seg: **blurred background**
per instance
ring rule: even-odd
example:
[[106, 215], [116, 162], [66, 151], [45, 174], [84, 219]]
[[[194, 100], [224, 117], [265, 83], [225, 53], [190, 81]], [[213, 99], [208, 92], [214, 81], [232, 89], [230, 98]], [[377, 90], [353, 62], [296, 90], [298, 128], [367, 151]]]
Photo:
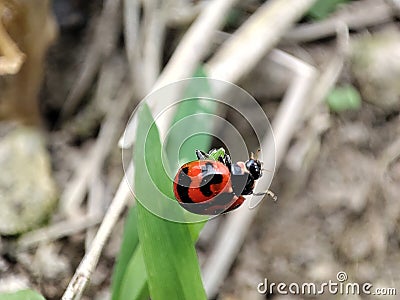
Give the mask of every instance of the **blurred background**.
[[[131, 113], [144, 96], [154, 88], [172, 81], [192, 76], [199, 65], [203, 67], [206, 75], [238, 84], [256, 99], [272, 122], [277, 138], [277, 169], [271, 189], [279, 195], [278, 203], [264, 200], [247, 231], [238, 233], [244, 236], [243, 245], [210, 299], [312, 299], [312, 297], [257, 293], [257, 285], [266, 278], [272, 282], [322, 282], [335, 279], [338, 271], [346, 271], [350, 282], [371, 282], [375, 287], [394, 288], [400, 293], [400, 61], [399, 1], [386, 0], [321, 0], [317, 1], [259, 0], [226, 1], [216, 0], [95, 0], [91, 1], [77, 0], [0, 0], [0, 292], [30, 287], [39, 291], [48, 299], [59, 299], [91, 242], [124, 175], [118, 142]], [[122, 236], [125, 211], [106, 245], [83, 299], [110, 299], [111, 274]], [[227, 216], [222, 216], [210, 221], [202, 232], [197, 247], [201, 265], [205, 267], [217, 240], [221, 238], [219, 231]], [[258, 148], [253, 133], [234, 113], [219, 112], [238, 129], [252, 150]], [[339, 295], [323, 295], [320, 299], [342, 299]], [[371, 297], [369, 299], [397, 299], [399, 296]], [[357, 294], [344, 299], [365, 299]]]

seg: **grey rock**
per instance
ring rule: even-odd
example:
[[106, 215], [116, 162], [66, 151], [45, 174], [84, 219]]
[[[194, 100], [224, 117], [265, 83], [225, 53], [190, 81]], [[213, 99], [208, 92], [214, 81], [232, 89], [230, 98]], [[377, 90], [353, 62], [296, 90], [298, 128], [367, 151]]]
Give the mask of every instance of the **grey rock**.
[[400, 35], [398, 29], [389, 29], [379, 33], [372, 35], [365, 36], [356, 41], [353, 46], [352, 61], [352, 72], [358, 83], [364, 100], [373, 104], [389, 112], [400, 108]]
[[57, 201], [57, 192], [55, 184], [52, 178], [50, 158], [46, 149], [44, 139], [39, 129], [21, 126], [18, 126], [0, 138], [0, 234], [7, 235], [12, 235], [21, 233], [36, 227], [44, 221], [52, 211]]

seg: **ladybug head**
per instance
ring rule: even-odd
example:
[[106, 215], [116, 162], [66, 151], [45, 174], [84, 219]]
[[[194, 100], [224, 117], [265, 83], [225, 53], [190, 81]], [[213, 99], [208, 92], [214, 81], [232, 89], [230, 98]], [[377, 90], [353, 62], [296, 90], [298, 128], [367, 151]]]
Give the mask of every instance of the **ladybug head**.
[[255, 180], [259, 179], [262, 175], [262, 164], [259, 160], [251, 158], [245, 162], [245, 165], [250, 174], [253, 176], [254, 180]]

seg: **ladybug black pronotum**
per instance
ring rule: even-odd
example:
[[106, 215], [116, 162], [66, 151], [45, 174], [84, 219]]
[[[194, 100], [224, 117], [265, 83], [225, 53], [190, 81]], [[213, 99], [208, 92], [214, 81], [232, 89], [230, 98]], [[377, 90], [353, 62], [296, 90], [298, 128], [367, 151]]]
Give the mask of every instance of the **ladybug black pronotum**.
[[[197, 160], [187, 163], [180, 167], [175, 177], [173, 188], [175, 196], [182, 207], [193, 213], [204, 215], [216, 215], [225, 212], [231, 211], [241, 206], [246, 199], [242, 196], [253, 194], [255, 183], [262, 175], [262, 163], [252, 155], [246, 162], [240, 162], [232, 163], [230, 156], [223, 151], [223, 155], [219, 156], [217, 161], [210, 154], [217, 150], [213, 149], [208, 154], [200, 150], [196, 150]], [[275, 200], [278, 198], [269, 190], [265, 193], [254, 194], [261, 195], [267, 194]]]

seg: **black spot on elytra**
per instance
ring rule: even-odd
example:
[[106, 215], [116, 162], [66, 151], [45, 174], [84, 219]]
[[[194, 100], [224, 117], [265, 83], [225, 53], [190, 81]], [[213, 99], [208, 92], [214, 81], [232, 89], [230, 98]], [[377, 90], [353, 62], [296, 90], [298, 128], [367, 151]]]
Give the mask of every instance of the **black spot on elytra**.
[[180, 171], [178, 176], [177, 191], [181, 201], [185, 203], [193, 203], [189, 196], [189, 187], [192, 181], [191, 178], [187, 175], [188, 171], [188, 167], [185, 167]]
[[235, 195], [232, 193], [221, 193], [207, 201], [199, 203], [189, 203], [181, 204], [185, 209], [193, 213], [204, 215], [216, 215], [222, 213], [227, 210], [230, 206]]
[[215, 184], [219, 184], [222, 183], [223, 177], [223, 175], [219, 174], [211, 174], [204, 176], [201, 183], [200, 190], [204, 196], [209, 197], [213, 195], [213, 193], [211, 190], [211, 185]]

